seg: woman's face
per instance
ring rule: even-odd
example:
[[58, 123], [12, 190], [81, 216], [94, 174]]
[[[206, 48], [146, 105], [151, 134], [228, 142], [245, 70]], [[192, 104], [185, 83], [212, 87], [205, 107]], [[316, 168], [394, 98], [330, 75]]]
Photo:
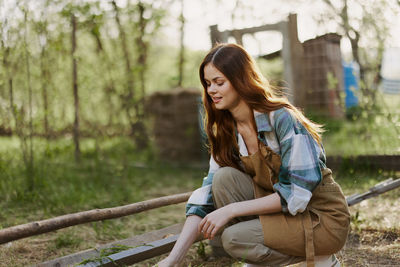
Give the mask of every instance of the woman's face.
[[240, 102], [240, 97], [229, 81], [212, 63], [208, 63], [204, 69], [204, 78], [206, 82], [207, 86], [207, 92], [210, 97], [215, 105], [216, 109], [222, 110], [224, 109], [228, 110], [232, 110], [237, 107]]

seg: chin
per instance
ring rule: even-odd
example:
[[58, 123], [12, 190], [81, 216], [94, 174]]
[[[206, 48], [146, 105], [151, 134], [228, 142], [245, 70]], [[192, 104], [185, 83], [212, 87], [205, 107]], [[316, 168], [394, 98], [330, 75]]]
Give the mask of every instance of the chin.
[[216, 104], [214, 105], [217, 110], [225, 110], [228, 109], [224, 106], [222, 105], [218, 105]]

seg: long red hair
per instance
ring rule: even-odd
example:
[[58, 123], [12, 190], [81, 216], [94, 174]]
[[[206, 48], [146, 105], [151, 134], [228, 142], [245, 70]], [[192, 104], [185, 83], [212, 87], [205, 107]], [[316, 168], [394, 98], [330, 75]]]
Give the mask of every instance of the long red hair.
[[322, 126], [314, 123], [308, 119], [284, 97], [279, 96], [277, 89], [269, 85], [268, 81], [263, 77], [253, 59], [240, 45], [223, 43], [215, 46], [205, 57], [199, 68], [200, 79], [203, 87], [203, 104], [206, 112], [205, 121], [205, 128], [209, 141], [210, 151], [217, 163], [221, 166], [229, 166], [241, 169], [239, 162], [239, 149], [236, 139], [235, 122], [231, 113], [227, 110], [220, 110], [216, 109], [211, 98], [207, 92], [207, 84], [204, 77], [204, 69], [206, 65], [210, 63], [222, 73], [230, 82], [239, 95], [251, 109], [264, 113], [268, 113], [283, 107], [287, 108], [306, 128], [319, 145], [321, 142], [321, 134], [323, 131]]

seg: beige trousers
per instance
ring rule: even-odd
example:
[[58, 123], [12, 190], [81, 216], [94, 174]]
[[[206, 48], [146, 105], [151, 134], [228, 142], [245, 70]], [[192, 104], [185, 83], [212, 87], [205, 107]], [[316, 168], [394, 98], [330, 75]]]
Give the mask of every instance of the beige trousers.
[[[262, 228], [258, 215], [248, 217], [239, 217], [234, 219], [224, 229], [220, 237], [216, 237], [215, 240], [220, 240], [222, 245], [215, 241], [210, 243], [214, 246], [222, 246], [225, 251], [234, 258], [249, 263], [270, 266], [282, 266], [297, 263], [306, 259], [301, 257], [286, 255], [265, 246]], [[216, 208], [220, 208], [231, 203], [254, 199], [254, 195], [253, 182], [250, 176], [236, 169], [229, 167], [222, 167], [214, 174], [212, 186], [212, 191], [214, 203]]]

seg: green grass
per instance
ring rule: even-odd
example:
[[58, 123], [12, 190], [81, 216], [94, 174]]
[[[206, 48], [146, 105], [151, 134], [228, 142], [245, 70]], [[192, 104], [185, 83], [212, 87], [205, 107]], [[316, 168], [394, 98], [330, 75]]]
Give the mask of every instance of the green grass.
[[385, 95], [377, 93], [377, 101], [379, 104], [379, 108], [369, 111], [357, 109], [347, 114], [347, 118], [337, 119], [333, 119], [319, 116], [315, 113], [308, 114], [313, 120], [324, 125], [326, 131], [323, 135], [323, 141], [324, 147], [328, 156], [333, 155], [349, 156], [360, 155], [370, 155], [374, 154], [385, 155], [400, 155], [400, 115], [399, 111], [400, 103], [400, 95]]
[[[27, 222], [35, 217], [47, 217], [96, 208], [103, 208], [127, 204], [158, 196], [189, 191], [201, 184], [201, 178], [206, 170], [177, 165], [173, 166], [155, 160], [151, 152], [147, 151], [141, 152], [136, 151], [131, 141], [124, 138], [104, 139], [96, 145], [93, 139], [82, 140], [82, 157], [80, 163], [75, 163], [73, 158], [74, 150], [71, 140], [59, 140], [48, 143], [41, 139], [34, 139], [35, 169], [34, 173], [35, 189], [32, 193], [27, 190], [26, 175], [18, 146], [18, 140], [14, 138], [0, 138], [1, 167], [0, 194], [0, 209], [1, 227]], [[159, 188], [167, 188], [161, 192]], [[99, 233], [104, 230], [98, 229]]]
[[393, 125], [385, 125], [379, 122], [367, 124], [357, 123], [351, 120], [347, 120], [339, 122], [332, 121], [326, 124], [327, 131], [322, 138], [327, 155], [340, 155], [344, 156], [363, 155], [371, 155], [375, 154], [384, 155], [400, 155], [400, 137]]

